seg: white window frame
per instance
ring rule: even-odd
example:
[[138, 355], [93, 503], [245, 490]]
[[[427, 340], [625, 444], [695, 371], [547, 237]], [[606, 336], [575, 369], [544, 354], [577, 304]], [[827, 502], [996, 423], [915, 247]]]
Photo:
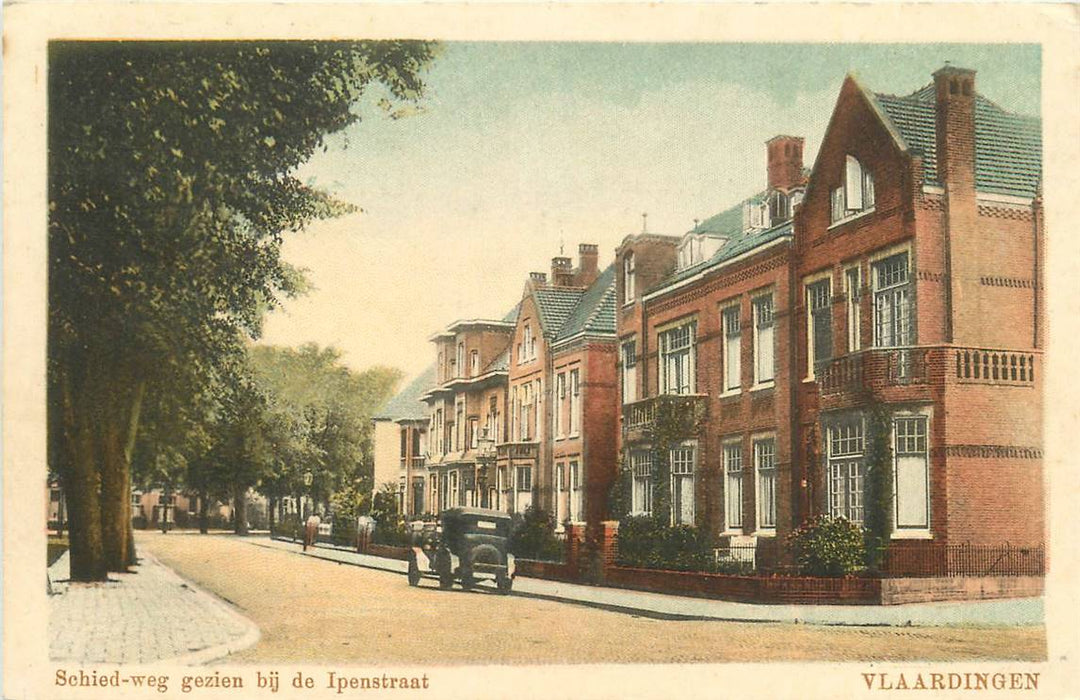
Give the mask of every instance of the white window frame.
[[555, 471], [554, 478], [554, 513], [556, 530], [562, 530], [564, 522], [568, 519], [567, 515], [568, 509], [563, 506], [564, 501], [562, 497], [566, 494], [565, 463], [557, 462], [554, 466]]
[[569, 471], [569, 506], [568, 510], [570, 522], [579, 523], [584, 521], [584, 506], [581, 467], [580, 459], [570, 460], [567, 467]]
[[847, 351], [851, 353], [859, 351], [861, 347], [861, 312], [862, 286], [862, 270], [861, 265], [855, 264], [844, 269], [844, 280], [846, 300], [847, 332]]
[[631, 449], [629, 453], [629, 459], [631, 467], [631, 511], [633, 515], [651, 516], [653, 503], [653, 476], [654, 465], [653, 454], [649, 448], [643, 449]]
[[460, 494], [459, 481], [459, 474], [458, 470], [453, 470], [448, 473], [448, 503], [451, 507], [459, 505]]
[[[832, 323], [832, 271], [828, 270], [805, 279], [803, 283], [806, 322], [805, 327], [807, 354], [806, 381], [812, 381], [816, 376], [817, 352], [815, 340], [813, 291], [815, 286], [827, 282], [828, 286], [825, 309], [829, 317], [830, 337], [830, 346], [833, 328]], [[832, 352], [829, 359], [835, 356], [835, 348], [831, 348]]]
[[556, 375], [556, 383], [554, 399], [554, 406], [555, 440], [561, 440], [566, 438], [566, 430], [564, 416], [564, 403], [566, 399], [566, 372], [561, 372]]
[[[722, 452], [724, 479], [723, 483], [724, 503], [724, 522], [725, 532], [731, 534], [737, 534], [742, 532], [744, 525], [744, 514], [743, 499], [745, 480], [745, 473], [743, 465], [743, 446], [741, 438], [725, 440], [722, 444]], [[732, 484], [738, 484], [737, 494], [733, 493]]]
[[738, 301], [724, 305], [720, 310], [720, 318], [722, 345], [722, 360], [723, 370], [722, 374], [723, 390], [720, 396], [727, 396], [739, 394], [742, 389], [741, 366], [742, 344], [741, 315], [741, 304]]
[[582, 418], [581, 412], [582, 408], [581, 393], [580, 367], [569, 370], [570, 414], [570, 430], [569, 437], [573, 438], [580, 435]]
[[[772, 290], [758, 294], [751, 298], [753, 329], [754, 377], [754, 389], [773, 386], [775, 382], [776, 366], [776, 343], [775, 300]], [[762, 321], [761, 315], [767, 301], [768, 317], [767, 321]], [[761, 368], [766, 364], [770, 365], [767, 377]], [[767, 347], [768, 358], [764, 357], [763, 351]]]
[[460, 378], [466, 376], [466, 364], [465, 359], [466, 355], [465, 350], [466, 350], [464, 341], [459, 341], [457, 345], [456, 356], [456, 377]]
[[[692, 526], [696, 524], [696, 478], [698, 454], [697, 440], [688, 440], [673, 444], [669, 450], [669, 460], [670, 482], [669, 491], [671, 499], [670, 508], [670, 525], [688, 525]], [[682, 482], [688, 478], [690, 484], [690, 500], [687, 508], [681, 490]], [[689, 453], [688, 460], [685, 453]]]
[[528, 465], [516, 465], [515, 470], [515, 491], [521, 493], [532, 491], [532, 467]]
[[[778, 487], [779, 483], [777, 457], [777, 442], [775, 434], [761, 434], [752, 437], [751, 445], [753, 458], [755, 489], [755, 533], [761, 535], [768, 535], [775, 534], [778, 508]], [[771, 443], [771, 463], [767, 468], [763, 468], [762, 463], [763, 450], [759, 450], [759, 446], [764, 446]], [[771, 478], [771, 483], [767, 488], [763, 488], [766, 484], [766, 478]], [[771, 490], [771, 500], [765, 492]]]
[[[659, 330], [658, 337], [658, 365], [660, 381], [660, 393], [664, 394], [687, 395], [696, 393], [696, 339], [697, 323], [695, 319], [681, 321]], [[681, 333], [686, 333], [686, 342], [672, 350], [672, 341]], [[685, 368], [685, 378], [681, 376], [673, 378], [672, 373], [678, 374], [680, 356], [684, 358]]]
[[[870, 271], [873, 290], [873, 343], [875, 348], [898, 348], [909, 347], [914, 344], [916, 331], [915, 327], [916, 309], [915, 291], [912, 272], [912, 256], [909, 246], [898, 249], [893, 249], [873, 257], [870, 262]], [[882, 284], [879, 271], [885, 263], [901, 256], [906, 257], [906, 276], [903, 282], [892, 281]], [[883, 332], [885, 321], [882, 320], [882, 307], [887, 304], [890, 311], [889, 330], [890, 337], [885, 339]], [[897, 325], [895, 311], [903, 306], [906, 313], [906, 326], [901, 329]], [[905, 297], [904, 301], [897, 304], [897, 298], [902, 292]], [[900, 337], [903, 332], [906, 337]]]
[[620, 347], [622, 383], [622, 401], [624, 405], [637, 401], [636, 370], [637, 362], [636, 351], [637, 339], [633, 338], [623, 342]]
[[865, 523], [866, 491], [866, 420], [860, 414], [832, 420], [825, 430], [826, 480], [827, 508], [832, 517], [843, 517], [860, 526]]
[[830, 190], [830, 228], [875, 211], [876, 198], [873, 174], [852, 155], [845, 155], [842, 183]]
[[634, 302], [636, 298], [636, 270], [635, 255], [632, 251], [625, 255], [623, 268], [624, 282], [623, 288], [624, 294], [624, 306]]
[[[932, 539], [932, 496], [930, 448], [931, 444], [931, 409], [895, 412], [890, 421], [891, 428], [890, 435], [893, 457], [893, 526], [892, 539]], [[900, 523], [900, 514], [902, 495], [900, 491], [900, 469], [901, 459], [921, 455], [923, 467], [923, 487], [925, 499], [924, 517], [926, 523], [913, 525]], [[908, 439], [900, 430], [901, 423], [911, 423], [922, 427], [922, 435], [906, 433]], [[921, 452], [917, 447], [921, 438]]]

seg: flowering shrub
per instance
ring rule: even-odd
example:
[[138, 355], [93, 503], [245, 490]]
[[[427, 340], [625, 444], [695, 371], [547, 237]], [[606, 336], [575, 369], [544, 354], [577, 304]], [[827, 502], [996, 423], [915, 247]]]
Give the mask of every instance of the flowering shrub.
[[838, 577], [851, 574], [860, 569], [866, 560], [866, 553], [863, 529], [845, 518], [820, 515], [808, 521], [790, 534], [788, 540], [793, 548], [796, 562], [804, 575]]

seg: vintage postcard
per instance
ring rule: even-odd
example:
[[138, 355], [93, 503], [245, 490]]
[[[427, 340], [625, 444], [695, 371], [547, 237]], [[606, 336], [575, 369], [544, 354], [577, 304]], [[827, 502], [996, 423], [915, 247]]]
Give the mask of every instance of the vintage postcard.
[[681, 697], [1077, 697], [1076, 555], [1070, 514], [1078, 489], [1072, 449], [1078, 424], [1069, 371], [1075, 330], [1079, 51], [1075, 6], [109, 3], [9, 3], [4, 36], [4, 698], [658, 698]]

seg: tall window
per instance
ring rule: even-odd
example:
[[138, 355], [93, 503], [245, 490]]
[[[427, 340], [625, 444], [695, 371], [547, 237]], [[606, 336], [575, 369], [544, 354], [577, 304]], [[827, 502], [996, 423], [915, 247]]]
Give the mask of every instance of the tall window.
[[466, 365], [465, 364], [465, 347], [464, 342], [459, 342], [457, 346], [456, 361], [456, 376], [461, 377], [465, 376]]
[[501, 440], [498, 434], [498, 402], [497, 397], [493, 396], [489, 400], [488, 414], [486, 420], [486, 439], [497, 442]]
[[449, 472], [448, 476], [449, 486], [449, 496], [448, 505], [454, 506], [459, 504], [460, 495], [459, 490], [459, 474], [457, 470]]
[[766, 384], [773, 382], [775, 371], [774, 340], [773, 298], [771, 293], [753, 300], [754, 332], [755, 384]]
[[624, 404], [632, 402], [636, 400], [636, 365], [637, 361], [636, 352], [636, 340], [630, 340], [624, 342], [621, 347], [622, 373], [622, 398]]
[[570, 461], [569, 466], [570, 488], [570, 520], [573, 522], [581, 522], [583, 510], [583, 492], [581, 480], [580, 466], [578, 461]]
[[832, 516], [846, 518], [855, 524], [862, 525], [865, 519], [864, 505], [865, 489], [865, 446], [864, 425], [861, 417], [856, 417], [830, 426], [828, 432], [828, 471], [829, 511]]
[[836, 222], [873, 207], [875, 203], [875, 196], [874, 179], [869, 170], [864, 169], [857, 159], [851, 156], [846, 156], [845, 169], [843, 183], [831, 191], [831, 222]]
[[470, 376], [477, 377], [480, 373], [479, 354], [477, 350], [472, 350], [470, 353]]
[[556, 439], [560, 439], [565, 437], [564, 407], [564, 402], [566, 398], [566, 373], [559, 373], [556, 377], [556, 390], [554, 400], [554, 412], [555, 434]]
[[522, 341], [518, 346], [519, 364], [531, 361], [536, 358], [536, 344], [531, 323], [526, 320], [522, 334]]
[[854, 352], [859, 350], [861, 345], [860, 335], [861, 315], [860, 305], [861, 299], [861, 269], [856, 266], [846, 269], [845, 274], [845, 283], [847, 322], [848, 352]]
[[532, 487], [532, 469], [528, 466], [519, 466], [517, 469], [517, 492], [524, 492], [531, 491]]
[[694, 349], [696, 329], [696, 322], [689, 322], [661, 333], [659, 337], [661, 372], [661, 393], [672, 394], [688, 394], [695, 392], [695, 353]]
[[468, 447], [471, 449], [476, 449], [479, 445], [479, 420], [476, 416], [468, 418]]
[[570, 435], [573, 436], [579, 435], [581, 423], [580, 369], [574, 369], [569, 372], [570, 392], [570, 404], [569, 408], [570, 416]]
[[653, 463], [651, 450], [633, 450], [630, 454], [632, 477], [632, 510], [635, 515], [652, 515], [653, 480]]
[[723, 386], [725, 391], [737, 391], [741, 385], [741, 330], [739, 310], [739, 305], [727, 307], [722, 311], [724, 370]]
[[741, 442], [730, 442], [723, 445], [725, 508], [725, 526], [727, 530], [737, 530], [743, 528], [743, 479], [742, 460], [743, 454]]
[[814, 376], [816, 369], [833, 356], [832, 338], [831, 287], [831, 280], [827, 278], [807, 286], [808, 328], [808, 356], [809, 361], [808, 372], [809, 376]]
[[873, 264], [874, 300], [874, 343], [876, 347], [903, 347], [912, 344], [912, 312], [909, 263], [908, 253], [904, 252], [884, 259]]
[[464, 448], [465, 442], [463, 435], [465, 428], [465, 418], [464, 414], [465, 408], [463, 396], [456, 403], [455, 417], [454, 444], [454, 450], [458, 451]]
[[912, 529], [926, 530], [929, 526], [929, 502], [927, 434], [927, 418], [922, 416], [896, 418], [893, 425], [894, 431], [896, 523], [897, 530]]
[[519, 437], [519, 441], [526, 441], [530, 439], [532, 435], [533, 407], [531, 392], [531, 383], [526, 383], [520, 386], [520, 425], [521, 427]]
[[694, 469], [696, 454], [696, 447], [694, 443], [684, 443], [670, 450], [672, 522], [674, 524], [694, 525]]
[[766, 438], [753, 441], [755, 469], [757, 476], [757, 529], [771, 530], [776, 528], [776, 512], [777, 498], [776, 489], [775, 438]]
[[624, 259], [624, 303], [631, 303], [636, 297], [636, 286], [635, 257], [633, 253], [628, 253]]
[[566, 490], [565, 465], [558, 462], [555, 466], [555, 520], [556, 528], [561, 528], [563, 522], [567, 520], [565, 498]]
[[539, 440], [542, 425], [540, 416], [542, 412], [542, 399], [543, 395], [541, 379], [536, 379], [534, 383], [533, 406], [533, 418], [532, 435], [534, 440]]
[[516, 385], [510, 388], [510, 400], [509, 409], [511, 413], [509, 429], [509, 440], [520, 439], [520, 406], [518, 398], [518, 389]]
[[444, 440], [443, 409], [440, 408], [435, 411], [432, 424], [432, 429], [435, 435], [436, 449], [439, 454], [446, 454], [446, 445]]

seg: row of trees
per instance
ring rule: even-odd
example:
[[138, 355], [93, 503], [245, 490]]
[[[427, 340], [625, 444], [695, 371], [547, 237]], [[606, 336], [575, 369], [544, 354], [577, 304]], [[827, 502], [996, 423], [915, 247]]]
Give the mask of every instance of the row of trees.
[[[133, 462], [152, 470], [187, 469], [194, 483], [214, 483], [212, 461], [201, 463], [167, 437], [179, 431], [188, 442], [210, 446], [200, 454], [245, 455], [239, 463], [265, 464], [287, 426], [267, 432], [261, 429], [281, 417], [256, 381], [257, 359], [247, 357], [247, 342], [259, 335], [263, 314], [283, 297], [303, 292], [303, 276], [281, 260], [282, 238], [315, 220], [340, 215], [351, 207], [301, 182], [295, 173], [331, 135], [360, 118], [356, 106], [363, 92], [376, 87], [387, 110], [417, 101], [424, 90], [422, 75], [436, 48], [427, 42], [52, 42], [49, 49], [48, 196], [48, 456], [50, 469], [60, 478], [68, 505], [72, 579], [99, 580], [133, 562], [130, 504]], [[257, 480], [256, 471], [234, 483]]]

